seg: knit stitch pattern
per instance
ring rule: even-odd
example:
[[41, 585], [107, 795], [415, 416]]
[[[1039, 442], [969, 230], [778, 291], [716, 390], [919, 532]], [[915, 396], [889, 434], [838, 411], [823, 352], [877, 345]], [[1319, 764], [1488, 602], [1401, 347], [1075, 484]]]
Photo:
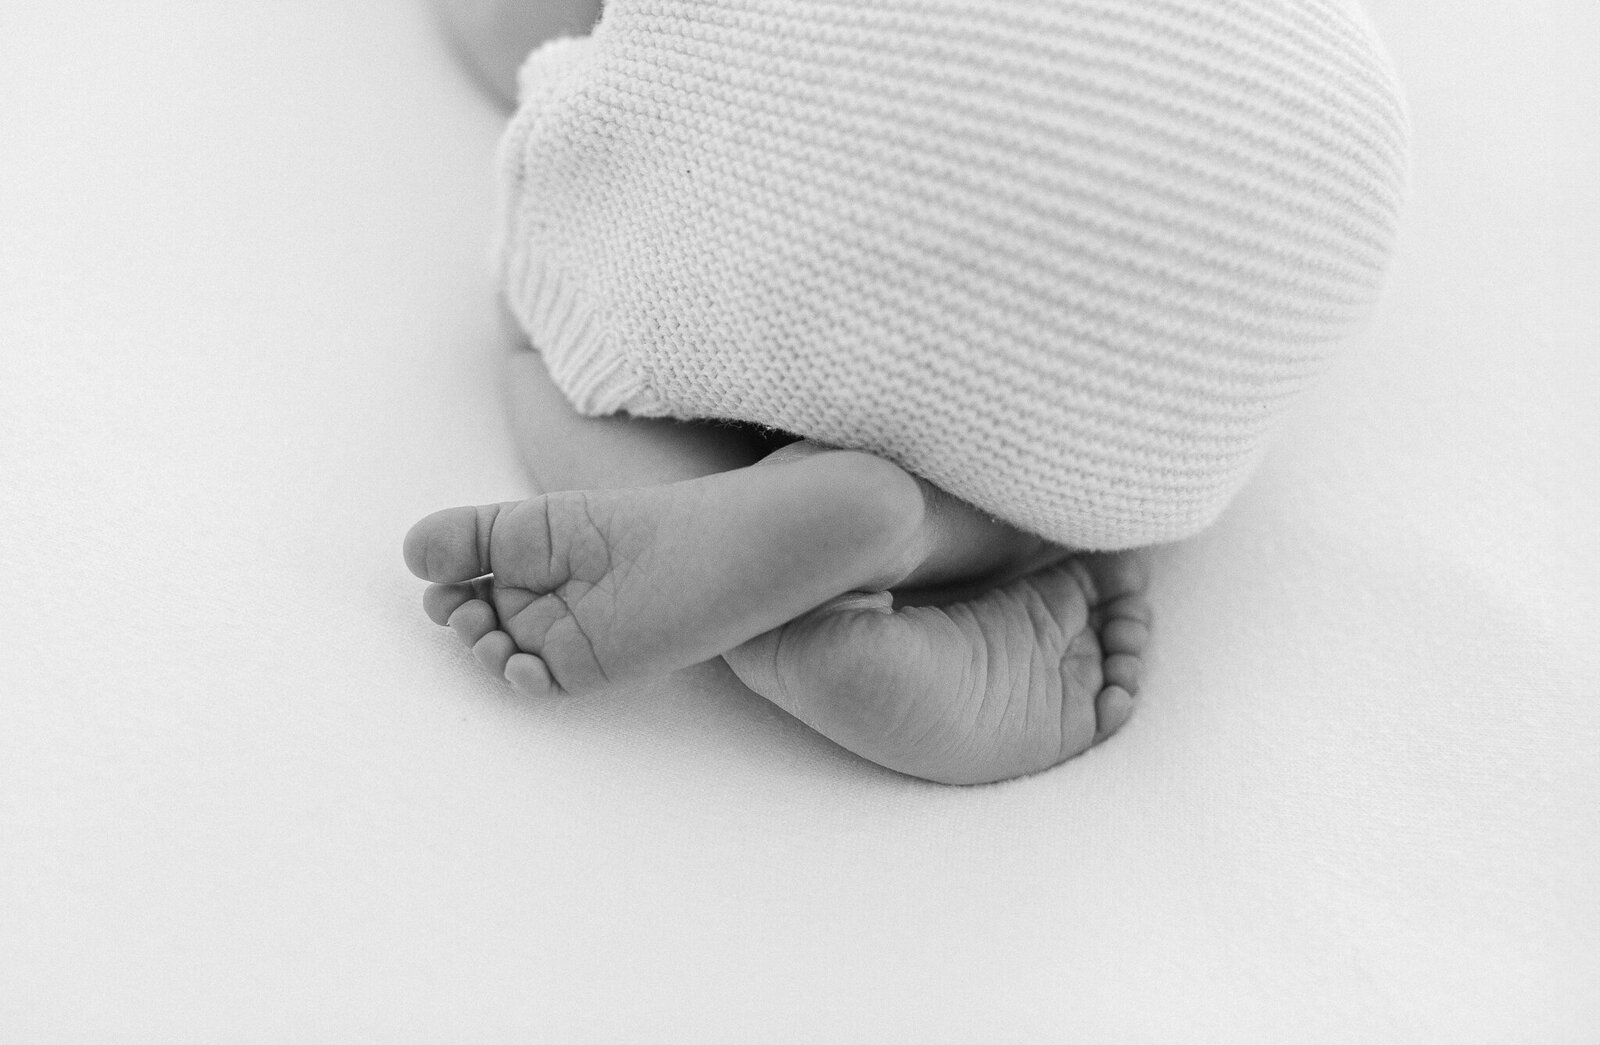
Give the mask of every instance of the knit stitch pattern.
[[997, 517], [1073, 548], [1110, 550], [1182, 538], [1210, 524], [1250, 474], [1275, 418], [1370, 309], [1392, 248], [1405, 176], [1407, 126], [1399, 89], [1368, 21], [1348, 0], [611, 0], [590, 38], [549, 42], [524, 65], [521, 103], [501, 147], [505, 297], [565, 393], [583, 413], [739, 419], [882, 455]]

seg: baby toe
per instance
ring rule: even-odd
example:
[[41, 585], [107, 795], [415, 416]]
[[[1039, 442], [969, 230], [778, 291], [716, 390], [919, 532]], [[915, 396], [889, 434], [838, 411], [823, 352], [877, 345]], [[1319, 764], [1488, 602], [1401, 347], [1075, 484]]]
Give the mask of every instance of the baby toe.
[[1153, 623], [1154, 613], [1148, 598], [1141, 594], [1136, 593], [1124, 595], [1109, 601], [1099, 608], [1108, 619], [1121, 619], [1137, 621], [1148, 626]]
[[483, 594], [475, 584], [433, 584], [424, 591], [423, 601], [424, 610], [431, 621], [442, 626], [447, 625], [451, 616], [462, 606], [475, 599], [483, 599]]
[[543, 660], [536, 655], [518, 652], [510, 656], [504, 668], [503, 674], [517, 692], [538, 698], [560, 695], [560, 691]]
[[1140, 550], [1125, 551], [1091, 556], [1089, 567], [1103, 595], [1109, 598], [1146, 592], [1150, 583], [1150, 560], [1147, 552]]
[[1096, 698], [1095, 705], [1097, 724], [1097, 741], [1102, 740], [1120, 730], [1130, 718], [1136, 705], [1133, 695], [1119, 686], [1111, 685], [1101, 691]]
[[492, 572], [488, 562], [488, 536], [500, 506], [454, 508], [435, 512], [414, 525], [404, 539], [404, 557], [409, 569], [422, 579], [445, 584], [461, 582]]
[[518, 652], [512, 638], [504, 632], [497, 630], [492, 630], [480, 638], [472, 647], [473, 654], [483, 668], [496, 677], [504, 677], [508, 662], [512, 656]]
[[1106, 657], [1102, 665], [1105, 686], [1122, 688], [1130, 695], [1138, 694], [1142, 664], [1139, 657], [1124, 653], [1115, 653]]
[[498, 620], [492, 607], [484, 601], [474, 599], [461, 605], [449, 616], [447, 623], [464, 645], [473, 648], [484, 636], [497, 629]]
[[1136, 655], [1143, 651], [1149, 640], [1151, 628], [1145, 622], [1131, 618], [1116, 617], [1109, 621], [1101, 631], [1101, 643], [1107, 654], [1125, 654]]

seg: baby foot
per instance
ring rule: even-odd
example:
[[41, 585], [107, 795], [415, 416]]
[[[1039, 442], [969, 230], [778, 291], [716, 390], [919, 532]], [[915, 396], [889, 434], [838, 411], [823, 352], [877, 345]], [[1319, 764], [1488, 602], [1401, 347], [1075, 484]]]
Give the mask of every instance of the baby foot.
[[533, 693], [584, 693], [630, 679], [661, 674], [709, 659], [876, 578], [886, 585], [907, 572], [922, 518], [922, 493], [905, 471], [869, 454], [835, 452], [652, 487], [555, 493], [522, 501], [438, 511], [411, 528], [404, 552], [411, 571], [436, 585], [424, 599], [431, 617], [450, 624], [486, 666]]
[[845, 748], [891, 769], [938, 782], [960, 784], [991, 782], [1044, 770], [1082, 752], [1117, 731], [1132, 713], [1153, 614], [1146, 597], [1148, 560], [1142, 552], [1078, 556], [951, 606], [893, 608], [888, 594], [845, 596], [723, 655], [745, 684]]

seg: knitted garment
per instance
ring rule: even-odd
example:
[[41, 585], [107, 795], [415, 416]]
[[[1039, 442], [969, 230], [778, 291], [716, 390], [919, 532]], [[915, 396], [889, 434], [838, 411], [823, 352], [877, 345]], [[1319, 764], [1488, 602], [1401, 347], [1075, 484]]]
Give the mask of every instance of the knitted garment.
[[1114, 549], [1177, 539], [1209, 524], [1249, 475], [1274, 417], [1370, 307], [1391, 249], [1405, 170], [1406, 115], [1390, 67], [1364, 16], [1346, 0], [611, 0], [590, 38], [547, 43], [523, 67], [521, 105], [502, 143], [505, 297], [562, 389], [583, 413], [739, 419], [882, 455], [1011, 524], [1077, 549]]

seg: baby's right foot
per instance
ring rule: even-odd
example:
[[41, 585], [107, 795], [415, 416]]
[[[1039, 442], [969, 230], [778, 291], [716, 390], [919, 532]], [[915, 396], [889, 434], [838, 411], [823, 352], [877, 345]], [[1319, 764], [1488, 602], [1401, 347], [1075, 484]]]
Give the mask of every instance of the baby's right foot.
[[415, 574], [436, 584], [424, 599], [431, 617], [454, 628], [487, 666], [535, 692], [584, 693], [630, 679], [661, 674], [710, 659], [851, 589], [892, 585], [911, 571], [923, 518], [923, 494], [908, 473], [870, 454], [836, 451], [654, 487], [556, 493], [524, 501], [440, 511], [414, 526], [406, 541], [406, 561]]

